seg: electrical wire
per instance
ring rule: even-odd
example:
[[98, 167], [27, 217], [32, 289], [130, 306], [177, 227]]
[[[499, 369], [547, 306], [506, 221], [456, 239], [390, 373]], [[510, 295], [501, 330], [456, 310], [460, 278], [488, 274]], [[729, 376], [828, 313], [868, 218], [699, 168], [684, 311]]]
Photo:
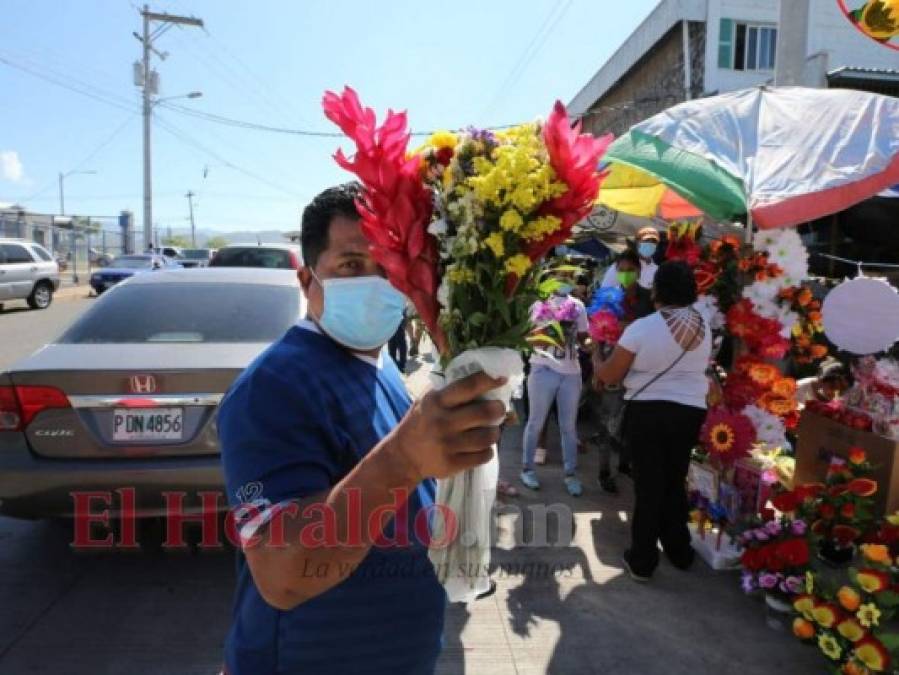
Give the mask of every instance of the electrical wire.
[[824, 253], [815, 253], [816, 256], [857, 266], [860, 270], [863, 267], [873, 267], [882, 268], [899, 269], [899, 264], [878, 262], [868, 262], [853, 260], [845, 258]]

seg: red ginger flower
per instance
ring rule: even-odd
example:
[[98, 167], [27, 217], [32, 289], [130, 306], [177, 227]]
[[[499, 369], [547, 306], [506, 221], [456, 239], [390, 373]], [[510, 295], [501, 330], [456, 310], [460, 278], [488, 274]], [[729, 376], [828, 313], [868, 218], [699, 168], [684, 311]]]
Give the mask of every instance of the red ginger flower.
[[572, 227], [591, 212], [598, 193], [603, 174], [598, 173], [597, 168], [601, 158], [614, 138], [612, 133], [596, 139], [589, 133], [581, 133], [581, 121], [571, 126], [565, 106], [557, 100], [553, 109], [543, 128], [543, 138], [548, 153], [550, 164], [559, 180], [569, 186], [566, 192], [548, 202], [540, 209], [541, 215], [557, 216], [562, 221], [559, 230], [527, 246], [526, 253], [532, 261], [540, 259], [553, 247], [560, 244], [569, 238]]
[[438, 255], [436, 239], [426, 232], [432, 214], [432, 198], [419, 173], [420, 157], [406, 155], [409, 138], [405, 113], [395, 113], [389, 109], [382, 125], [378, 128], [374, 111], [361, 105], [357, 93], [349, 86], [339, 95], [329, 91], [324, 94], [323, 107], [326, 117], [337, 125], [356, 145], [356, 153], [349, 160], [339, 148], [333, 156], [338, 165], [356, 175], [364, 186], [363, 196], [357, 207], [361, 217], [363, 233], [369, 242], [372, 256], [385, 270], [390, 283], [410, 298], [441, 353], [446, 352], [446, 338], [438, 323]]

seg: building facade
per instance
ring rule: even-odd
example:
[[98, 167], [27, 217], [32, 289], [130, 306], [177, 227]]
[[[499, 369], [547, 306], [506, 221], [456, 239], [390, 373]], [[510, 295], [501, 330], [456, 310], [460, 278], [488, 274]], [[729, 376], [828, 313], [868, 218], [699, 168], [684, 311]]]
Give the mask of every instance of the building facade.
[[[571, 101], [569, 108], [571, 114], [582, 118], [587, 129], [596, 133], [623, 133], [632, 125], [686, 99], [732, 91], [773, 82], [777, 59], [780, 0], [662, 0], [642, 23]], [[809, 0], [805, 53], [806, 59], [801, 78], [803, 86], [859, 88], [899, 96], [899, 53], [875, 42], [862, 34], [843, 16], [836, 0]]]

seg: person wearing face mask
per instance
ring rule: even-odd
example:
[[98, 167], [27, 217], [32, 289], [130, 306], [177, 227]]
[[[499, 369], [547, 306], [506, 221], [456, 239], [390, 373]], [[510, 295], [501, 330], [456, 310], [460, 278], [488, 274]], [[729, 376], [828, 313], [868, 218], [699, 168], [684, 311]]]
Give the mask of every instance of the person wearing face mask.
[[[641, 287], [648, 290], [652, 288], [654, 276], [658, 268], [653, 258], [657, 250], [660, 239], [658, 231], [652, 227], [644, 227], [637, 232], [636, 241], [636, 251], [638, 255], [637, 281]], [[602, 282], [602, 287], [621, 285], [616, 276], [617, 271], [614, 265], [607, 270]]]
[[232, 625], [226, 640], [224, 674], [259, 675], [288, 672], [416, 674], [433, 672], [440, 651], [446, 595], [428, 558], [428, 524], [435, 497], [435, 481], [489, 461], [505, 411], [501, 402], [480, 400], [483, 394], [504, 383], [479, 372], [412, 402], [395, 365], [382, 349], [400, 325], [407, 298], [392, 287], [370, 253], [355, 206], [361, 191], [355, 183], [324, 190], [305, 208], [302, 219], [303, 266], [297, 275], [308, 302], [308, 314], [257, 358], [235, 382], [220, 405], [217, 421], [228, 497], [240, 546]]

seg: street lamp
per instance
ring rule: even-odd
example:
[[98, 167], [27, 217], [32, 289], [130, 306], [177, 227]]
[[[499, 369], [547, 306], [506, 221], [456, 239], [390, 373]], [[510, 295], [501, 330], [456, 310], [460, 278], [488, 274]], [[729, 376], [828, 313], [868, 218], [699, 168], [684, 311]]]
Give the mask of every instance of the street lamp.
[[[65, 215], [64, 196], [64, 179], [72, 175], [93, 175], [97, 174], [97, 170], [72, 170], [64, 173], [60, 171], [59, 176], [60, 215]], [[71, 242], [72, 264], [72, 278], [74, 283], [78, 284], [77, 267], [76, 235], [74, 221], [71, 222]], [[54, 250], [53, 240], [54, 235], [51, 221], [50, 244], [50, 250], [52, 254]], [[88, 250], [88, 265], [89, 263], [90, 254]]]
[[97, 174], [97, 170], [72, 170], [66, 173], [60, 172], [59, 175], [59, 188], [60, 210], [60, 215], [65, 215], [64, 198], [64, 179], [70, 176], [78, 174], [85, 175], [93, 175]]
[[168, 101], [180, 99], [195, 99], [202, 96], [202, 92], [196, 91], [181, 95], [152, 100], [149, 87], [144, 86], [144, 96], [143, 115], [144, 119], [143, 132], [143, 200], [144, 245], [145, 249], [153, 248], [152, 223], [152, 173], [151, 150], [151, 126], [152, 112], [156, 105]]

